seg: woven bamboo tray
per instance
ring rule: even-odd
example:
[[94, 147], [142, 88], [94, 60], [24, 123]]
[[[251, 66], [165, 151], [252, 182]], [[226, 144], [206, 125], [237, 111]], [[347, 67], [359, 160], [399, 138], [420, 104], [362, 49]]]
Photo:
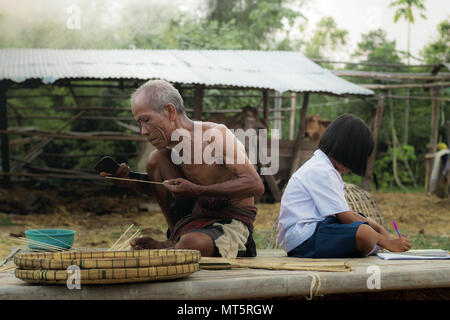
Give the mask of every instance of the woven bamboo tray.
[[[137, 282], [156, 281], [176, 279], [185, 277], [199, 270], [199, 263], [192, 263], [190, 264], [184, 264], [168, 266], [163, 266], [139, 268], [107, 269], [80, 269], [80, 285], [99, 284], [113, 284]], [[66, 284], [68, 277], [73, 276], [64, 270], [29, 270], [15, 269], [15, 276], [20, 279], [29, 283], [52, 284]]]
[[18, 255], [14, 258], [14, 263], [21, 269], [65, 270], [70, 266], [74, 265], [82, 269], [106, 269], [129, 268], [138, 268], [156, 266], [164, 266], [193, 263], [197, 263], [200, 258], [200, 252], [197, 250], [163, 249], [161, 250], [138, 250], [116, 251], [77, 251], [50, 253], [25, 253]]

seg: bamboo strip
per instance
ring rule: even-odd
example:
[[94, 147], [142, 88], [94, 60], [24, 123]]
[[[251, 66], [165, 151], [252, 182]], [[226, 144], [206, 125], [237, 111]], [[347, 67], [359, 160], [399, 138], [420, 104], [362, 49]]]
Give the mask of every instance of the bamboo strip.
[[[315, 261], [287, 262], [269, 261], [271, 262], [257, 260], [239, 259], [209, 258], [202, 257], [200, 264], [201, 269], [220, 269], [222, 264], [224, 269], [235, 268], [269, 269], [270, 270], [286, 270], [309, 271], [346, 272], [351, 271], [351, 267], [348, 261], [341, 262], [333, 261]], [[229, 263], [229, 266], [225, 265]]]
[[123, 181], [136, 182], [146, 183], [153, 184], [164, 184], [161, 182], [151, 181], [141, 180], [125, 178], [121, 178], [115, 177], [105, 176], [106, 179], [117, 180]]
[[55, 238], [50, 236], [50, 235], [44, 233], [38, 230], [34, 230], [36, 231], [40, 234], [47, 237], [64, 245], [64, 246], [68, 246], [71, 247], [71, 245], [69, 245], [66, 243]]
[[[76, 250], [80, 250], [82, 249], [73, 247], [69, 248], [63, 248], [58, 246], [52, 245], [42, 242], [26, 238], [19, 237], [17, 238], [10, 237], [11, 240], [15, 240], [23, 243], [28, 245], [30, 243], [35, 246], [37, 247], [41, 247], [43, 249], [48, 249], [52, 251], [62, 252], [63, 251]], [[32, 249], [28, 247], [31, 250], [36, 251], [40, 252], [38, 251], [40, 250]]]
[[29, 243], [40, 247], [44, 247], [53, 249], [59, 251], [68, 250], [61, 247], [52, 245], [42, 242], [35, 240], [24, 238], [10, 238], [10, 239], [25, 243]]
[[137, 230], [130, 238], [122, 242], [118, 247], [119, 250], [127, 250], [131, 249], [131, 246], [129, 244], [131, 240], [137, 238], [141, 236], [141, 234], [140, 230]]
[[135, 224], [131, 224], [126, 230], [119, 238], [108, 250], [113, 250], [116, 245], [122, 238], [134, 225]]
[[13, 240], [27, 244], [31, 244], [37, 247], [39, 247], [45, 249], [49, 249], [53, 251], [60, 251], [69, 250], [67, 249], [45, 243], [29, 239], [25, 238], [16, 238], [10, 237], [10, 240]]
[[4, 273], [9, 271], [17, 269], [17, 266], [13, 265], [15, 266], [5, 266], [0, 268], [0, 273]]

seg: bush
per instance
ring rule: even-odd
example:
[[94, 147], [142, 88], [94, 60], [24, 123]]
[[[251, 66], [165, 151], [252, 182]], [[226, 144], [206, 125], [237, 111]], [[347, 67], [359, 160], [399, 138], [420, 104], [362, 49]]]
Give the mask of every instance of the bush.
[[[375, 161], [374, 171], [377, 176], [378, 181], [380, 188], [387, 188], [391, 186], [395, 183], [395, 180], [393, 172], [393, 148], [390, 148]], [[416, 158], [414, 146], [410, 145], [402, 145], [396, 149], [397, 167], [398, 168], [397, 172], [399, 180], [405, 185], [412, 184], [413, 182], [409, 174], [405, 164], [406, 159], [412, 168], [411, 164], [416, 161]]]

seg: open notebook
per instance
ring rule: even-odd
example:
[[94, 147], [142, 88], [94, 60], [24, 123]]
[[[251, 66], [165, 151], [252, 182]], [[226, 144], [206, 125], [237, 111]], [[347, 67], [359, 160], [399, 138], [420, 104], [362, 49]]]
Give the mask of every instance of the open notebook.
[[420, 249], [416, 250], [411, 250], [404, 252], [382, 252], [376, 254], [381, 258], [387, 260], [423, 260], [450, 259], [450, 256], [446, 250], [438, 249]]

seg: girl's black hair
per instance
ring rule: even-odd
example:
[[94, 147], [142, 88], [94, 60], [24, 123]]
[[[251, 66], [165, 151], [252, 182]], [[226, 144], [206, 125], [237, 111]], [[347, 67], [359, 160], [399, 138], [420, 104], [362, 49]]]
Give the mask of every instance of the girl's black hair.
[[373, 137], [371, 131], [363, 121], [357, 117], [351, 114], [344, 114], [335, 119], [327, 128], [322, 137], [319, 143], [319, 147], [327, 156], [331, 157], [350, 170], [357, 175], [364, 176], [366, 170], [368, 158], [372, 152], [374, 147]]

